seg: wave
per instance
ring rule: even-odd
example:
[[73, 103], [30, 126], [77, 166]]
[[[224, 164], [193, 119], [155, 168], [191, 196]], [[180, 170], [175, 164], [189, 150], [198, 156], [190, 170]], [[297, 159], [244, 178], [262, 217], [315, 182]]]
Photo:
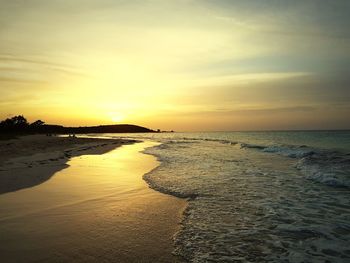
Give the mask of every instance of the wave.
[[[187, 141], [202, 141], [213, 142], [217, 142], [223, 144], [235, 145], [239, 143], [238, 142], [224, 139], [220, 139], [206, 138], [199, 138], [187, 137], [183, 137], [182, 140]], [[180, 143], [182, 142], [180, 141], [175, 141]]]
[[302, 158], [297, 162], [296, 167], [298, 169], [305, 175], [307, 179], [313, 180], [330, 186], [339, 187], [350, 187], [350, 156], [346, 154], [342, 155], [336, 152], [329, 152], [327, 153], [319, 153], [315, 154]]
[[[197, 143], [201, 141], [208, 142], [215, 142], [228, 145], [237, 145], [242, 149], [249, 149], [256, 150], [267, 153], [276, 154], [290, 158], [297, 159], [296, 168], [304, 175], [306, 179], [315, 181], [329, 186], [338, 187], [350, 187], [350, 155], [342, 152], [314, 148], [304, 145], [263, 145], [238, 142], [223, 139], [201, 138], [195, 138], [186, 137], [176, 140], [169, 140], [158, 147], [162, 148], [162, 147], [166, 148], [168, 144], [178, 144], [178, 147], [190, 147], [185, 144], [193, 143]], [[181, 197], [191, 197], [192, 194], [171, 192], [169, 193]], [[148, 183], [152, 184], [149, 178], [145, 175], [145, 179]], [[166, 191], [163, 189], [157, 189], [163, 192]], [[158, 158], [162, 158], [159, 155]]]
[[299, 146], [281, 145], [269, 145], [271, 146], [258, 145], [242, 143], [240, 145], [241, 148], [255, 149], [260, 150], [264, 152], [271, 153], [276, 153], [287, 157], [296, 158], [301, 158], [315, 154], [315, 150], [311, 148], [304, 145]]
[[[143, 152], [157, 157], [162, 164], [144, 176], [145, 181], [154, 189], [164, 193], [189, 199], [180, 230], [174, 237], [175, 249], [174, 253], [190, 262], [230, 262], [234, 261], [261, 262], [305, 262], [311, 257], [317, 261], [332, 261], [342, 262], [339, 257], [348, 251], [346, 242], [340, 232], [349, 229], [346, 212], [338, 212], [347, 210], [347, 192], [340, 188], [336, 189], [305, 181], [301, 177], [296, 168], [309, 179], [333, 186], [349, 187], [350, 155], [334, 151], [327, 151], [304, 146], [273, 145], [268, 146], [238, 143], [239, 147], [231, 146], [232, 142], [226, 143], [222, 140], [172, 138], [155, 147], [149, 148]], [[294, 168], [287, 158], [292, 158], [297, 162]], [[267, 154], [278, 154], [288, 157], [280, 158], [271, 156]], [[271, 159], [276, 160], [269, 165], [264, 165]], [[329, 242], [336, 245], [329, 250]], [[289, 255], [297, 255], [299, 259], [293, 259]], [[303, 251], [299, 250], [303, 243]], [[253, 151], [243, 151], [249, 148]]]
[[242, 143], [239, 145], [243, 149], [253, 149], [268, 153], [273, 153], [292, 158], [299, 159], [295, 167], [308, 179], [316, 181], [330, 186], [339, 187], [350, 187], [350, 155], [343, 152], [318, 149], [312, 148], [305, 145], [296, 146], [286, 145], [272, 145], [268, 146]]
[[[237, 146], [242, 149], [255, 150], [266, 153], [275, 154], [295, 159], [297, 160], [295, 167], [303, 174], [306, 179], [312, 180], [329, 186], [338, 187], [350, 187], [350, 155], [343, 152], [322, 149], [310, 147], [306, 145], [298, 145], [276, 144], [268, 145], [248, 143], [241, 141], [237, 141], [227, 138], [212, 138], [205, 136], [200, 136], [196, 137], [192, 136], [184, 137], [183, 135], [177, 136], [173, 133], [171, 137], [156, 137], [147, 135], [137, 136], [133, 136], [127, 135], [127, 138], [157, 140], [162, 143], [159, 147], [164, 149], [169, 147], [172, 144], [176, 144], [178, 148], [188, 148], [193, 146], [191, 144], [204, 142], [221, 143], [219, 144], [230, 146]], [[183, 197], [188, 195], [173, 192], [172, 194]], [[152, 184], [148, 176], [145, 176], [145, 180], [149, 183]], [[157, 189], [164, 192], [164, 189]]]

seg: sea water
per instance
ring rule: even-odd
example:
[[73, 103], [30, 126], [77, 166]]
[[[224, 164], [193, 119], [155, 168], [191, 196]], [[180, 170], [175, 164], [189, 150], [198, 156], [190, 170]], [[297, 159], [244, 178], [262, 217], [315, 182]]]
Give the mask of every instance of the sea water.
[[[202, 133], [170, 133], [127, 135], [120, 136], [155, 140], [162, 143], [158, 146], [146, 149], [145, 153], [157, 156], [161, 165], [143, 177], [154, 190], [189, 199], [189, 204], [184, 216], [181, 231], [175, 236], [176, 254], [191, 262], [350, 262], [350, 131], [296, 131], [294, 132], [224, 132]], [[116, 135], [105, 135], [110, 138]]]

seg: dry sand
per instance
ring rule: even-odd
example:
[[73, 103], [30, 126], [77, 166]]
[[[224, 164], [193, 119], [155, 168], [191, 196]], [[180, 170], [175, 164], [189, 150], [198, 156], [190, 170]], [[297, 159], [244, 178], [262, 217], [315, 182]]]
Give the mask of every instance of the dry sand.
[[[155, 143], [137, 143], [114, 149], [118, 146], [131, 143], [112, 140], [76, 139], [36, 136], [1, 142], [1, 184], [6, 181], [6, 185], [1, 187], [2, 193], [35, 185], [37, 186], [0, 195], [0, 248], [1, 262], [179, 262], [180, 260], [172, 255], [173, 245], [173, 236], [179, 228], [183, 212], [187, 204], [185, 200], [160, 193], [150, 189], [141, 176], [158, 165], [156, 158], [139, 152]], [[16, 181], [10, 181], [16, 177]]]

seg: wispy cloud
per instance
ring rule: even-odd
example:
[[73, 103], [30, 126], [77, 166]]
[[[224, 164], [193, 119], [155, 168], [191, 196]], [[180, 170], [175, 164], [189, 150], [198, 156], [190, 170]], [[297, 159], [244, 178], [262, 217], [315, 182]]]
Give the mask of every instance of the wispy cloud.
[[[192, 116], [192, 121], [200, 122], [221, 121], [216, 115], [223, 115], [221, 126], [229, 122], [230, 115], [249, 116], [248, 120], [254, 123], [254, 115], [269, 117], [274, 116], [274, 122], [285, 121], [287, 115], [302, 118], [317, 112], [316, 118], [321, 119], [325, 116], [346, 120], [347, 107], [333, 107], [332, 111], [325, 106], [350, 104], [349, 82], [350, 52], [350, 2], [345, 0], [331, 1], [306, 0], [267, 1], [253, 0], [183, 0], [179, 1], [163, 0], [140, 1], [108, 0], [68, 0], [34, 1], [2, 0], [0, 12], [0, 86], [2, 103], [11, 102], [0, 110], [0, 114], [5, 115], [20, 108], [29, 112], [39, 104], [49, 111], [68, 115], [74, 110], [87, 120], [100, 118], [106, 122], [111, 112], [126, 111], [135, 123], [148, 117], [144, 125], [151, 125], [162, 114]], [[209, 120], [194, 120], [205, 114], [216, 116]], [[27, 97], [30, 93], [41, 94], [35, 101]], [[15, 97], [13, 93], [22, 93], [24, 97]], [[171, 123], [170, 119], [163, 118], [164, 123]]]
[[[47, 70], [65, 74], [70, 75], [85, 77], [87, 77], [87, 75], [77, 68], [66, 64], [56, 63], [52, 61], [47, 61], [40, 59], [21, 57], [10, 55], [0, 55], [0, 72], [1, 70], [12, 71], [24, 71]], [[1, 65], [6, 65], [2, 67]]]

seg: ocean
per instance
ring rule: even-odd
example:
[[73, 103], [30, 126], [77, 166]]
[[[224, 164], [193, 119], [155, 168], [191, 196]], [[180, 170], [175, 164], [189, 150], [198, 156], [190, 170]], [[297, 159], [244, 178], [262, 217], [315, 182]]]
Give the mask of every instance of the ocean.
[[123, 137], [157, 141], [162, 143], [155, 147], [146, 149], [144, 153], [156, 156], [162, 164], [143, 177], [153, 189], [180, 197], [188, 198], [189, 205], [185, 212], [181, 229], [174, 238], [176, 248], [174, 253], [191, 262], [350, 262], [350, 131], [284, 131], [282, 132], [222, 132], [200, 133], [175, 133], [103, 135], [107, 137]]

